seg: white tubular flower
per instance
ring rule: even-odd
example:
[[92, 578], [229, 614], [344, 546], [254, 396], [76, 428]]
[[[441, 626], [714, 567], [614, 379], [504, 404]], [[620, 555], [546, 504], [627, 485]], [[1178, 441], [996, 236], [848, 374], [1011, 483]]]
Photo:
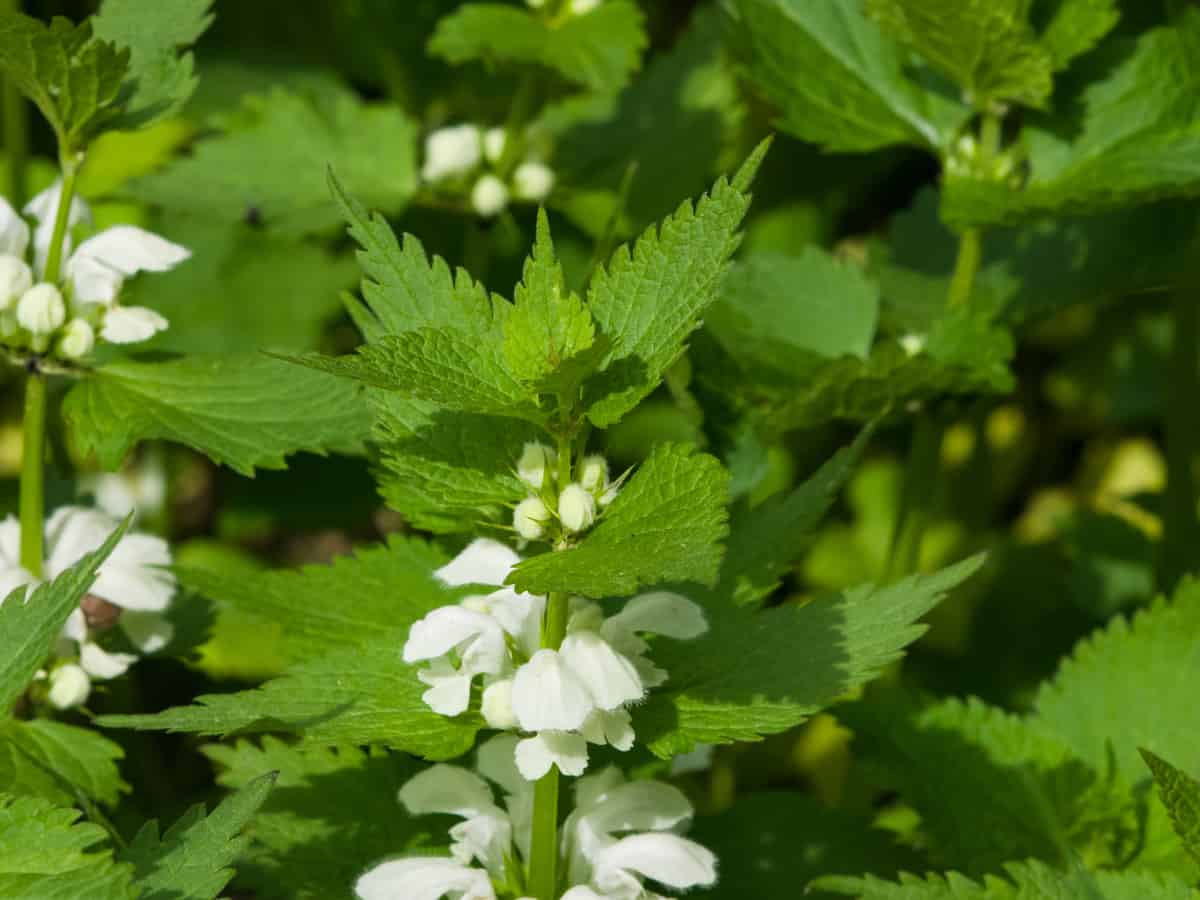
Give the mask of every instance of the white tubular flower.
[[501, 679], [491, 683], [484, 689], [481, 700], [481, 714], [487, 724], [492, 728], [503, 731], [514, 729], [518, 724], [512, 704], [512, 679]]
[[571, 672], [583, 683], [595, 704], [600, 710], [611, 711], [642, 699], [645, 692], [637, 670], [631, 662], [611, 647], [600, 635], [590, 631], [579, 631], [568, 635], [562, 643], [559, 653]]
[[521, 740], [515, 746], [515, 763], [522, 777], [529, 781], [536, 781], [549, 772], [552, 767], [557, 767], [562, 774], [573, 777], [581, 775], [586, 769], [588, 758], [586, 740], [582, 735], [559, 731], [544, 731], [532, 737]]
[[168, 320], [155, 311], [145, 307], [126, 307], [114, 306], [105, 311], [101, 335], [104, 340], [117, 344], [127, 344], [145, 341], [169, 327]]
[[459, 862], [465, 865], [477, 860], [493, 874], [502, 873], [506, 856], [510, 853], [512, 842], [512, 827], [507, 814], [495, 805], [492, 790], [481, 777], [462, 767], [440, 764], [429, 768], [410, 779], [399, 791], [399, 801], [411, 815], [445, 814], [463, 818], [464, 822], [453, 827], [450, 832], [452, 840], [451, 854]]
[[513, 526], [519, 536], [526, 540], [539, 540], [544, 534], [546, 525], [551, 517], [550, 512], [540, 497], [532, 496], [523, 500], [515, 507], [513, 515]]
[[513, 193], [519, 199], [536, 202], [544, 200], [552, 191], [556, 180], [553, 171], [543, 163], [534, 161], [526, 161], [517, 166], [513, 173]]
[[28, 289], [20, 298], [17, 304], [17, 320], [19, 325], [35, 335], [45, 335], [51, 333], [64, 323], [67, 309], [61, 293], [53, 284], [39, 283]]
[[97, 303], [109, 306], [116, 301], [125, 279], [141, 272], [166, 272], [190, 258], [190, 250], [133, 225], [117, 225], [109, 228], [83, 241], [66, 262], [64, 272], [67, 282], [71, 285], [73, 301], [82, 304]]
[[20, 259], [24, 257], [28, 248], [30, 236], [30, 230], [28, 225], [6, 199], [0, 196], [0, 254], [8, 255]]
[[494, 127], [487, 130], [483, 136], [483, 149], [484, 155], [488, 162], [495, 164], [500, 160], [503, 155], [507, 141], [507, 133], [503, 127]]
[[446, 897], [455, 900], [495, 900], [496, 896], [490, 879], [485, 871], [467, 867], [452, 859], [437, 857], [415, 857], [387, 862], [377, 866], [361, 876], [355, 885], [355, 893], [362, 900], [441, 900]]
[[89, 697], [91, 688], [91, 679], [81, 666], [73, 663], [67, 663], [56, 668], [49, 674], [49, 685], [48, 700], [55, 708], [64, 710], [82, 706]]
[[7, 254], [0, 254], [0, 311], [11, 309], [17, 302], [33, 285], [33, 277], [32, 270], [19, 256]]
[[497, 541], [488, 539], [476, 539], [450, 562], [434, 572], [434, 576], [446, 585], [454, 587], [473, 584], [498, 586], [503, 584], [511, 570], [520, 560], [519, 556], [507, 546]]
[[585, 457], [580, 466], [579, 482], [583, 488], [594, 494], [605, 490], [609, 483], [609, 471], [606, 459], [602, 455], [594, 454]]
[[167, 477], [161, 454], [154, 453], [147, 456], [131, 467], [117, 473], [98, 473], [81, 478], [81, 490], [94, 496], [97, 506], [111, 516], [121, 519], [133, 512], [138, 518], [155, 514], [163, 509], [167, 498]]
[[581, 727], [596, 706], [586, 686], [557, 651], [542, 648], [536, 652], [529, 661], [518, 669], [513, 684], [512, 699], [514, 712], [522, 729], [529, 732], [550, 731], [572, 731]]
[[[62, 190], [62, 182], [60, 178], [55, 183], [32, 198], [23, 209], [24, 213], [34, 218], [38, 224], [33, 237], [35, 256], [35, 268], [39, 273], [44, 271], [53, 232]], [[67, 231], [63, 238], [62, 253], [64, 259], [70, 256], [72, 245], [70, 233], [79, 223], [91, 221], [90, 207], [75, 194], [72, 199], [68, 214]]]
[[547, 474], [552, 478], [557, 464], [557, 454], [553, 448], [539, 442], [525, 442], [522, 453], [517, 465], [517, 474], [519, 478], [535, 490], [540, 490], [546, 482]]
[[595, 522], [596, 508], [596, 498], [579, 483], [572, 483], [563, 488], [558, 499], [558, 514], [563, 527], [572, 532], [580, 532], [590, 527]]
[[482, 141], [479, 128], [471, 124], [461, 124], [435, 130], [427, 136], [425, 146], [425, 158], [421, 174], [423, 181], [431, 182], [465, 174], [477, 167], [481, 159]]
[[[469, 707], [471, 684], [477, 675], [501, 673], [508, 655], [502, 627], [491, 616], [460, 606], [446, 606], [434, 610], [413, 625], [403, 650], [403, 660], [408, 663], [435, 660], [435, 665], [418, 673], [420, 680], [431, 687], [422, 697], [432, 709], [442, 715], [457, 716]], [[460, 666], [456, 668], [444, 657], [454, 650], [460, 658]]]
[[0, 524], [0, 605], [15, 589], [36, 583], [36, 579], [20, 565], [20, 524], [15, 516], [9, 515]]
[[711, 885], [716, 882], [716, 858], [713, 853], [695, 842], [671, 833], [644, 833], [626, 837], [596, 853], [591, 860], [594, 872], [591, 883], [599, 890], [620, 897], [638, 897], [642, 891], [641, 878], [649, 878], [678, 890]]
[[88, 355], [94, 347], [95, 341], [95, 334], [91, 325], [85, 320], [76, 318], [68, 322], [59, 339], [58, 350], [61, 355], [69, 359], [78, 359]]
[[476, 213], [483, 217], [488, 218], [494, 217], [504, 210], [508, 204], [509, 194], [508, 189], [502, 180], [495, 175], [489, 173], [482, 176], [475, 182], [471, 192], [471, 204]]

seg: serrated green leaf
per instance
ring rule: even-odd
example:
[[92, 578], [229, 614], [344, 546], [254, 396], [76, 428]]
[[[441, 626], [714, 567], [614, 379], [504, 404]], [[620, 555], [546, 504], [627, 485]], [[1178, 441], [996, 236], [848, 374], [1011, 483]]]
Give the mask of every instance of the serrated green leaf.
[[693, 749], [696, 744], [752, 741], [790, 729], [873, 677], [926, 630], [916, 622], [954, 588], [980, 568], [983, 558], [977, 556], [928, 576], [914, 576], [884, 588], [867, 585], [803, 605], [791, 603], [760, 612], [735, 607], [721, 595], [706, 598], [710, 629], [703, 637], [685, 643], [661, 642], [654, 646], [654, 663], [669, 672], [670, 680], [633, 711], [635, 732], [652, 752], [664, 758]]
[[0, 794], [0, 896], [13, 900], [132, 900], [138, 896], [132, 885], [132, 870], [128, 865], [115, 865], [108, 850], [87, 851], [105, 839], [105, 831], [97, 825], [78, 823], [78, 810], [56, 808], [43, 799]]
[[79, 150], [90, 132], [114, 114], [120, 90], [129, 65], [129, 54], [104, 41], [94, 40], [89, 21], [76, 25], [58, 16], [48, 25], [18, 12], [0, 15], [0, 70], [36, 105], [53, 129], [64, 152]]
[[18, 587], [0, 605], [0, 712], [7, 713], [45, 662], [67, 618], [94, 581], [101, 565], [123, 535], [128, 523], [117, 527], [98, 549], [84, 556], [56, 578], [31, 589]]
[[277, 235], [293, 237], [330, 231], [338, 224], [339, 214], [327, 191], [326, 170], [333, 165], [350, 190], [390, 213], [401, 212], [416, 188], [416, 127], [397, 105], [365, 103], [347, 89], [321, 107], [299, 94], [276, 88], [254, 103], [254, 120], [247, 126], [199, 142], [193, 153], [162, 171], [137, 181], [135, 191], [141, 199], [183, 214], [228, 227], [252, 218]]
[[1161, 798], [1169, 813], [1176, 832], [1187, 850], [1195, 858], [1200, 861], [1200, 782], [1148, 750], [1142, 749], [1141, 754], [1146, 764], [1151, 770]]
[[911, 47], [933, 66], [958, 84], [977, 108], [987, 110], [992, 104], [1012, 101], [1035, 107], [1044, 106], [1052, 90], [1053, 58], [1041, 44], [1028, 20], [1029, 0], [866, 0], [866, 11], [888, 33]]
[[640, 588], [669, 581], [713, 582], [717, 578], [727, 526], [728, 475], [717, 460], [686, 445], [661, 444], [632, 476], [592, 530], [572, 549], [538, 555], [518, 564], [507, 580], [521, 591], [538, 594], [560, 591], [596, 598], [631, 595]]
[[663, 373], [683, 352], [685, 340], [700, 324], [699, 316], [715, 300], [720, 278], [741, 237], [738, 229], [750, 202], [749, 187], [768, 147], [764, 142], [754, 151], [731, 182], [722, 178], [694, 205], [685, 201], [672, 216], [645, 232], [632, 247], [621, 245], [604, 268], [597, 271], [588, 288], [588, 308], [611, 347], [604, 358], [602, 370], [584, 386], [589, 419], [601, 428], [615, 423], [656, 387]]
[[268, 900], [351, 900], [353, 881], [374, 862], [397, 853], [410, 852], [428, 844], [438, 828], [431, 820], [408, 818], [397, 800], [398, 789], [418, 770], [411, 758], [348, 746], [334, 748], [291, 746], [268, 736], [259, 745], [243, 740], [232, 746], [208, 745], [202, 751], [222, 768], [217, 780], [226, 787], [240, 788], [265, 771], [279, 772], [276, 784], [254, 821], [254, 843], [239, 864], [239, 882], [255, 890], [255, 896]]
[[157, 821], [144, 825], [121, 857], [135, 867], [140, 900], [215, 900], [233, 876], [233, 865], [249, 843], [245, 829], [266, 798], [275, 782], [275, 773], [267, 772], [222, 801], [210, 814], [206, 815], [203, 805], [197, 805], [187, 812], [159, 838]]
[[310, 372], [259, 354], [187, 357], [161, 362], [116, 362], [94, 369], [70, 391], [63, 403], [63, 412], [75, 444], [85, 454], [94, 453], [104, 467], [115, 468], [138, 441], [164, 439], [184, 444], [243, 474], [251, 475], [255, 468], [284, 468], [286, 455], [301, 451], [322, 452], [353, 448], [370, 433], [371, 417], [360, 387], [318, 372]]
[[194, 733], [213, 736], [258, 732], [302, 733], [307, 741], [323, 744], [378, 744], [433, 759], [450, 759], [469, 750], [482, 723], [473, 713], [451, 718], [433, 713], [421, 698], [427, 688], [417, 680], [415, 669], [401, 661], [401, 650], [409, 632], [407, 625], [381, 633], [375, 640], [300, 664], [257, 689], [237, 693], [196, 697], [196, 704], [149, 715], [105, 716], [98, 720], [101, 726]]
[[1049, 18], [1040, 29], [1041, 35], [1040, 41], [1053, 61], [1055, 69], [1065, 69], [1073, 59], [1094, 47], [1118, 22], [1120, 14], [1116, 0], [1053, 0], [1039, 4], [1034, 0], [1035, 17], [1041, 11]]
[[747, 75], [781, 113], [775, 124], [783, 131], [836, 152], [862, 152], [899, 144], [913, 144], [939, 151], [947, 147], [970, 115], [967, 107], [925, 88], [905, 73], [906, 57], [862, 12], [859, 0], [739, 0], [737, 5], [748, 45]]
[[1032, 861], [1005, 865], [1007, 879], [992, 874], [977, 882], [955, 872], [922, 877], [902, 873], [898, 882], [888, 882], [870, 876], [859, 878], [837, 876], [817, 879], [813, 887], [862, 900], [1194, 900], [1195, 893], [1186, 882], [1170, 876], [1131, 872], [1104, 872], [1090, 873], [1080, 866], [1065, 872], [1056, 871], [1043, 863]]
[[159, 0], [151, 5], [134, 0], [104, 0], [98, 13], [91, 21], [97, 37], [129, 52], [129, 77], [134, 83], [134, 90], [126, 102], [123, 116], [116, 124], [123, 128], [140, 127], [178, 112], [194, 92], [197, 80], [193, 72], [194, 62], [191, 52], [180, 54], [179, 49], [194, 44], [212, 23], [213, 17], [209, 11], [213, 0]]
[[429, 53], [455, 64], [477, 61], [535, 64], [551, 69], [568, 81], [593, 90], [615, 92], [625, 85], [631, 74], [639, 67], [641, 54], [647, 44], [642, 15], [637, 6], [628, 0], [610, 0], [584, 15], [565, 14], [548, 18], [539, 12], [493, 3], [468, 3], [440, 20], [428, 46]]
[[8, 793], [21, 796], [37, 796], [61, 805], [77, 804], [80, 793], [94, 801], [113, 806], [128, 787], [121, 778], [117, 763], [124, 755], [122, 748], [93, 731], [62, 723], [46, 720], [21, 721], [10, 720], [0, 722], [0, 782]]

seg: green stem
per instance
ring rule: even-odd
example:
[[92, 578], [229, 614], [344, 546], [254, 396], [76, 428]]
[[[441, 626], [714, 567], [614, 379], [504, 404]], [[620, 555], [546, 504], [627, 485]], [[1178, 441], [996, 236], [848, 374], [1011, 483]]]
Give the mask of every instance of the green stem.
[[930, 517], [935, 493], [933, 489], [937, 478], [942, 434], [942, 428], [930, 411], [926, 410], [918, 416], [911, 440], [909, 457], [906, 467], [899, 510], [895, 524], [885, 574], [886, 582], [895, 581], [917, 571], [922, 540]]
[[966, 305], [970, 298], [974, 281], [982, 260], [982, 230], [976, 227], [969, 227], [960, 236], [954, 271], [952, 276], [947, 298], [947, 307], [954, 308]]
[[61, 160], [62, 174], [62, 188], [44, 274], [41, 280], [53, 284], [57, 283], [60, 276], [64, 242], [69, 220], [69, 213], [75, 190], [75, 183], [79, 168], [79, 162], [71, 153], [64, 153]]
[[22, 465], [19, 502], [20, 534], [20, 560], [22, 567], [39, 579], [42, 575], [44, 554], [43, 541], [44, 499], [44, 472], [47, 377], [38, 371], [30, 371], [26, 384], [23, 433]]
[[[21, 210], [27, 198], [26, 171], [29, 152], [29, 129], [28, 106], [13, 78], [4, 78], [1, 102], [3, 106], [3, 146], [8, 158], [10, 175], [8, 199], [14, 208]], [[20, 11], [21, 0], [0, 0], [0, 12], [11, 14]]]
[[1165, 509], [1164, 533], [1159, 578], [1161, 588], [1171, 590], [1182, 575], [1194, 567], [1196, 549], [1200, 544], [1200, 520], [1197, 516], [1198, 495], [1194, 466], [1195, 455], [1200, 446], [1200, 434], [1196, 425], [1194, 403], [1200, 392], [1200, 306], [1185, 282], [1173, 294], [1171, 304], [1174, 332], [1170, 362], [1171, 388], [1166, 399], [1166, 423], [1167, 490], [1164, 497]]
[[[539, 900], [556, 900], [558, 881], [558, 820], [560, 777], [557, 767], [552, 767], [549, 772], [536, 782], [535, 788], [528, 884], [531, 896]], [[566, 634], [568, 614], [568, 598], [566, 593], [557, 592], [549, 595], [541, 642], [543, 648], [558, 650]]]

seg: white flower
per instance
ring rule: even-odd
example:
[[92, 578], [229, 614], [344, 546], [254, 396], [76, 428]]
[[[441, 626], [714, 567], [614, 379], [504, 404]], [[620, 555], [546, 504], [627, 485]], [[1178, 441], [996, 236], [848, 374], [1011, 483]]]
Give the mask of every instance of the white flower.
[[516, 765], [522, 777], [529, 781], [536, 781], [548, 773], [552, 767], [556, 767], [565, 775], [575, 777], [583, 774], [586, 769], [588, 758], [586, 740], [582, 735], [559, 731], [543, 731], [536, 735], [519, 741], [515, 748]]
[[[33, 237], [35, 256], [35, 268], [39, 273], [44, 271], [53, 234], [62, 188], [62, 182], [60, 178], [51, 186], [33, 197], [25, 206], [23, 212], [37, 220], [38, 224]], [[76, 195], [72, 199], [68, 214], [67, 230], [63, 238], [62, 251], [63, 258], [69, 257], [72, 245], [70, 233], [79, 223], [91, 221], [91, 213], [87, 204]]]
[[355, 893], [362, 900], [441, 900], [446, 897], [455, 900], [495, 900], [496, 896], [490, 879], [485, 871], [467, 867], [452, 859], [436, 857], [416, 857], [387, 862], [375, 867], [359, 878], [355, 886]]
[[547, 445], [537, 442], [525, 442], [522, 453], [517, 463], [517, 474], [519, 478], [535, 490], [540, 490], [545, 483], [547, 474], [553, 477], [556, 465], [557, 455], [554, 449]]
[[522, 729], [529, 732], [552, 731], [572, 731], [581, 727], [595, 707], [595, 703], [585, 684], [568, 665], [560, 653], [549, 648], [536, 651], [528, 662], [519, 668], [514, 679], [512, 698], [514, 713]]
[[591, 12], [599, 6], [602, 0], [570, 0], [570, 11], [573, 15], [580, 16]]
[[609, 483], [609, 471], [606, 459], [602, 455], [595, 454], [584, 457], [580, 465], [580, 471], [579, 482], [583, 488], [594, 494], [605, 490]]
[[461, 818], [465, 820], [450, 830], [452, 840], [451, 855], [464, 866], [476, 860], [491, 872], [501, 874], [512, 843], [512, 826], [506, 813], [495, 805], [492, 790], [480, 776], [460, 766], [440, 764], [429, 768], [410, 779], [399, 791], [399, 800], [411, 815], [446, 814]]
[[480, 162], [482, 148], [480, 129], [471, 123], [441, 128], [427, 135], [425, 147], [425, 159], [421, 175], [424, 181], [435, 181], [464, 174], [474, 169]]
[[644, 833], [626, 837], [595, 853], [590, 861], [593, 867], [592, 884], [600, 891], [612, 897], [633, 900], [644, 895], [641, 878], [649, 878], [678, 890], [710, 885], [716, 882], [716, 857], [710, 851], [693, 841], [668, 833]]
[[507, 140], [507, 133], [503, 127], [494, 127], [487, 130], [483, 136], [483, 150], [485, 158], [491, 163], [497, 163], [503, 155]]
[[487, 724], [492, 728], [503, 731], [510, 730], [518, 725], [512, 703], [512, 679], [505, 678], [493, 682], [485, 687], [481, 700], [481, 714]]
[[20, 326], [35, 335], [44, 335], [52, 332], [62, 325], [66, 314], [66, 307], [61, 292], [53, 284], [39, 283], [28, 289], [20, 298], [17, 305], [17, 320]]
[[475, 182], [471, 192], [471, 204], [476, 213], [486, 218], [492, 217], [504, 210], [508, 202], [508, 190], [503, 181], [495, 175], [489, 173], [482, 176]]
[[542, 163], [534, 161], [526, 161], [517, 166], [513, 174], [513, 194], [520, 199], [539, 202], [547, 197], [553, 189], [555, 182], [555, 175], [549, 167]]
[[621, 708], [626, 704], [640, 700], [644, 695], [644, 689], [636, 668], [629, 660], [616, 651], [600, 635], [590, 631], [580, 631], [568, 635], [562, 643], [559, 653], [568, 668], [584, 685], [599, 710], [610, 711]]
[[17, 255], [7, 254], [0, 254], [0, 311], [12, 308], [20, 297], [33, 286], [33, 274], [29, 266]]
[[139, 517], [155, 514], [163, 509], [166, 501], [167, 479], [162, 456], [155, 453], [146, 456], [135, 465], [120, 472], [91, 474], [81, 479], [81, 490], [94, 496], [97, 506], [111, 516], [121, 519], [133, 512]]
[[639, 595], [626, 602], [620, 611], [602, 622], [599, 629], [601, 636], [613, 647], [631, 660], [636, 667], [645, 687], [655, 687], [667, 681], [668, 673], [653, 665], [646, 655], [651, 647], [638, 633], [652, 633], [679, 640], [691, 640], [707, 632], [708, 626], [702, 609], [688, 598], [671, 592], [659, 591]]
[[91, 688], [91, 681], [88, 675], [80, 665], [68, 663], [56, 668], [50, 673], [48, 699], [51, 704], [59, 709], [68, 709], [80, 706], [87, 701]]
[[4, 198], [0, 196], [0, 254], [21, 258], [25, 256], [29, 244], [30, 232], [29, 226], [21, 216]]
[[513, 515], [513, 526], [519, 536], [526, 540], [536, 540], [542, 537], [545, 531], [545, 525], [550, 519], [550, 513], [544, 502], [539, 497], [531, 496], [522, 501], [515, 507]]
[[594, 523], [596, 512], [596, 498], [579, 483], [572, 483], [563, 488], [558, 497], [558, 516], [564, 528], [572, 532], [579, 532], [587, 529]]
[[191, 257], [190, 251], [183, 247], [145, 230], [132, 225], [117, 225], [109, 228], [83, 241], [67, 261], [64, 268], [65, 277], [72, 288], [72, 300], [80, 304], [99, 303], [107, 306], [115, 302], [126, 278], [141, 272], [166, 272]]
[[70, 359], [79, 359], [89, 354], [94, 347], [95, 341], [95, 333], [90, 324], [85, 320], [76, 318], [67, 323], [59, 340], [58, 349], [63, 356]]
[[103, 339], [112, 343], [121, 344], [135, 343], [147, 340], [155, 334], [168, 328], [169, 321], [153, 310], [143, 307], [128, 307], [114, 306], [105, 311], [101, 335]]

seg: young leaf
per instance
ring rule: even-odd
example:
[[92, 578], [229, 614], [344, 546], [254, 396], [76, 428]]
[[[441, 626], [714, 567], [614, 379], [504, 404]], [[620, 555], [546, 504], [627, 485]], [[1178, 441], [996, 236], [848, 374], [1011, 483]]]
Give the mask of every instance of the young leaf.
[[596, 91], [618, 92], [638, 66], [647, 41], [641, 12], [631, 0], [610, 0], [584, 15], [569, 14], [548, 19], [538, 12], [494, 3], [467, 3], [440, 20], [428, 46], [428, 52], [453, 64], [475, 61], [537, 64], [552, 70], [568, 81]]
[[747, 75], [781, 113], [775, 124], [781, 130], [835, 152], [862, 152], [899, 144], [913, 144], [937, 151], [947, 148], [969, 116], [968, 107], [926, 89], [905, 73], [906, 59], [898, 47], [883, 36], [878, 27], [864, 16], [857, 0], [738, 0], [737, 5], [748, 46]]
[[95, 453], [102, 465], [115, 469], [132, 447], [142, 440], [165, 439], [183, 443], [242, 474], [251, 475], [255, 468], [285, 468], [285, 456], [300, 451], [323, 452], [353, 448], [370, 434], [371, 417], [360, 387], [318, 372], [310, 372], [259, 354], [242, 355], [185, 357], [163, 362], [113, 362], [93, 370], [70, 391], [63, 403], [63, 413], [75, 443], [83, 454]]
[[98, 13], [91, 21], [97, 37], [129, 52], [129, 77], [134, 81], [134, 90], [117, 125], [122, 128], [140, 127], [178, 112], [194, 92], [197, 82], [193, 69], [193, 55], [189, 52], [180, 55], [179, 48], [193, 45], [212, 23], [211, 0], [159, 0], [151, 5], [134, 0], [104, 0]]
[[541, 554], [519, 563], [508, 579], [518, 590], [538, 594], [559, 590], [590, 597], [627, 596], [644, 587], [669, 581], [714, 582], [722, 556], [721, 543], [728, 533], [727, 512], [728, 475], [716, 459], [685, 445], [660, 445], [629, 480], [595, 526], [578, 545], [568, 550]]
[[768, 147], [765, 142], [754, 151], [731, 182], [719, 178], [712, 190], [694, 205], [686, 201], [656, 228], [648, 229], [632, 248], [622, 244], [605, 268], [598, 270], [588, 289], [588, 308], [611, 347], [603, 360], [603, 370], [585, 385], [589, 419], [601, 428], [615, 423], [655, 388], [666, 369], [679, 357], [689, 334], [698, 327], [700, 314], [715, 300], [719, 280], [740, 239], [739, 226], [750, 202], [749, 187]]
[[121, 858], [135, 867], [140, 900], [214, 900], [222, 891], [234, 874], [231, 867], [248, 845], [249, 837], [244, 831], [275, 783], [275, 772], [261, 776], [222, 801], [211, 814], [206, 815], [202, 804], [186, 812], [160, 839], [156, 820], [143, 826]]
[[992, 104], [1012, 101], [1035, 107], [1044, 106], [1052, 90], [1053, 58], [1041, 45], [1027, 19], [1029, 0], [867, 0], [866, 10], [886, 31], [914, 49], [932, 65], [958, 83], [975, 106], [986, 111]]
[[394, 754], [347, 745], [338, 747], [292, 746], [266, 736], [259, 745], [245, 740], [232, 745], [208, 745], [201, 750], [219, 766], [218, 782], [229, 788], [241, 788], [265, 771], [278, 772], [277, 782], [254, 820], [254, 843], [239, 863], [238, 882], [252, 889], [261, 900], [325, 900], [349, 895], [349, 887], [372, 863], [389, 856], [428, 845], [437, 830], [430, 820], [407, 817], [397, 800], [398, 789], [419, 769], [413, 760]]
[[118, 527], [95, 552], [89, 553], [52, 581], [41, 584], [33, 589], [17, 588], [0, 605], [0, 713], [7, 713], [45, 662], [66, 620], [95, 580], [98, 570], [125, 532], [127, 523]]
[[1049, 54], [1056, 70], [1066, 68], [1073, 59], [1094, 47], [1116, 24], [1120, 17], [1117, 0], [1054, 0], [1052, 13], [1042, 29], [1040, 42]]
[[1149, 751], [1141, 748], [1141, 755], [1153, 774], [1161, 798], [1169, 813], [1176, 832], [1187, 851], [1200, 862], [1200, 782]]
[[686, 642], [659, 642], [654, 649], [655, 664], [669, 672], [670, 680], [633, 711], [635, 732], [653, 753], [664, 758], [693, 749], [696, 744], [751, 741], [790, 729], [873, 677], [926, 630], [916, 622], [954, 588], [980, 568], [983, 557], [974, 557], [928, 576], [914, 576], [884, 588], [867, 585], [803, 605], [787, 604], [761, 612], [735, 607], [719, 595], [706, 600], [710, 629], [702, 638]]
[[77, 804], [80, 794], [96, 802], [115, 807], [121, 794], [130, 790], [121, 777], [116, 763], [125, 756], [123, 749], [94, 731], [40, 718], [32, 721], [7, 720], [0, 723], [0, 782], [7, 792], [21, 796], [37, 796], [65, 806]]

